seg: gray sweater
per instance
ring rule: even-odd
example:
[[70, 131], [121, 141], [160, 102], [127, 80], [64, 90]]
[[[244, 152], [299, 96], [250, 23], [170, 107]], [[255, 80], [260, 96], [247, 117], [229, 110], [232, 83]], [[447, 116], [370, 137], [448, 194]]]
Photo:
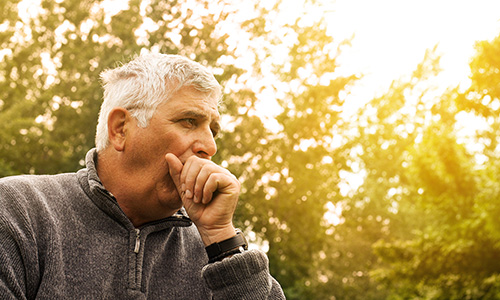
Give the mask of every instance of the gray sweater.
[[87, 155], [87, 167], [75, 173], [39, 176], [17, 176], [0, 179], [0, 299], [213, 299], [285, 299], [281, 287], [269, 274], [267, 257], [261, 251], [249, 251], [209, 265], [203, 245], [196, 228], [182, 210], [174, 216], [135, 228], [120, 208], [115, 200], [102, 186], [95, 169], [96, 152], [92, 149]]

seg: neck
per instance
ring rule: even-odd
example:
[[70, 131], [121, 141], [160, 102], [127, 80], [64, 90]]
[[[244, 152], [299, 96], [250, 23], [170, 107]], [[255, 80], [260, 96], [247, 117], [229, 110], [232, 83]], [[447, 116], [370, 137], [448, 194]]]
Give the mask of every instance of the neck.
[[120, 154], [112, 151], [108, 148], [98, 153], [97, 170], [98, 175], [105, 189], [111, 193], [115, 198], [119, 206], [135, 227], [170, 216], [177, 212], [180, 207], [173, 208], [161, 206], [154, 187], [143, 184], [144, 180], [137, 180], [142, 176], [133, 170], [128, 170], [120, 159]]

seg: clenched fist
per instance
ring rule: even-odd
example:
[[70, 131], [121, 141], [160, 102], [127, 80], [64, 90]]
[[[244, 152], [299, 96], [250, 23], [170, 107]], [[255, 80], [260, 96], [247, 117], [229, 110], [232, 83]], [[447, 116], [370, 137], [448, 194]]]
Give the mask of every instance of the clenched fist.
[[232, 220], [238, 199], [240, 190], [240, 184], [236, 177], [227, 170], [219, 166], [210, 160], [192, 156], [183, 164], [178, 157], [170, 153], [165, 156], [169, 169], [170, 176], [171, 176], [188, 214], [191, 219], [197, 227], [205, 246], [207, 246], [215, 242], [219, 242], [235, 235], [235, 232]]

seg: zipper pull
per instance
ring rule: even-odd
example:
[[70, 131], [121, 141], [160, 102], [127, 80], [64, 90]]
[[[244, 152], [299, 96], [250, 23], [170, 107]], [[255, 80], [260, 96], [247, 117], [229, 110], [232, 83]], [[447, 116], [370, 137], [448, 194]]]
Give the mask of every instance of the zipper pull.
[[136, 233], [136, 238], [134, 251], [137, 255], [139, 253], [140, 247], [140, 231], [139, 229], [135, 229]]

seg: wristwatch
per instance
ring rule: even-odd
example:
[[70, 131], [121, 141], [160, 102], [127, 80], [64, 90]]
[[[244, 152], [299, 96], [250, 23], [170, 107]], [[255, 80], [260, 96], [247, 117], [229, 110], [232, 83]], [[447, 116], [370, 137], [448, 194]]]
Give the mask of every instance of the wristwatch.
[[229, 256], [239, 253], [241, 253], [248, 249], [248, 243], [240, 229], [236, 229], [236, 235], [230, 238], [217, 243], [213, 243], [205, 248], [209, 259], [209, 263], [216, 262], [214, 261], [219, 261]]

